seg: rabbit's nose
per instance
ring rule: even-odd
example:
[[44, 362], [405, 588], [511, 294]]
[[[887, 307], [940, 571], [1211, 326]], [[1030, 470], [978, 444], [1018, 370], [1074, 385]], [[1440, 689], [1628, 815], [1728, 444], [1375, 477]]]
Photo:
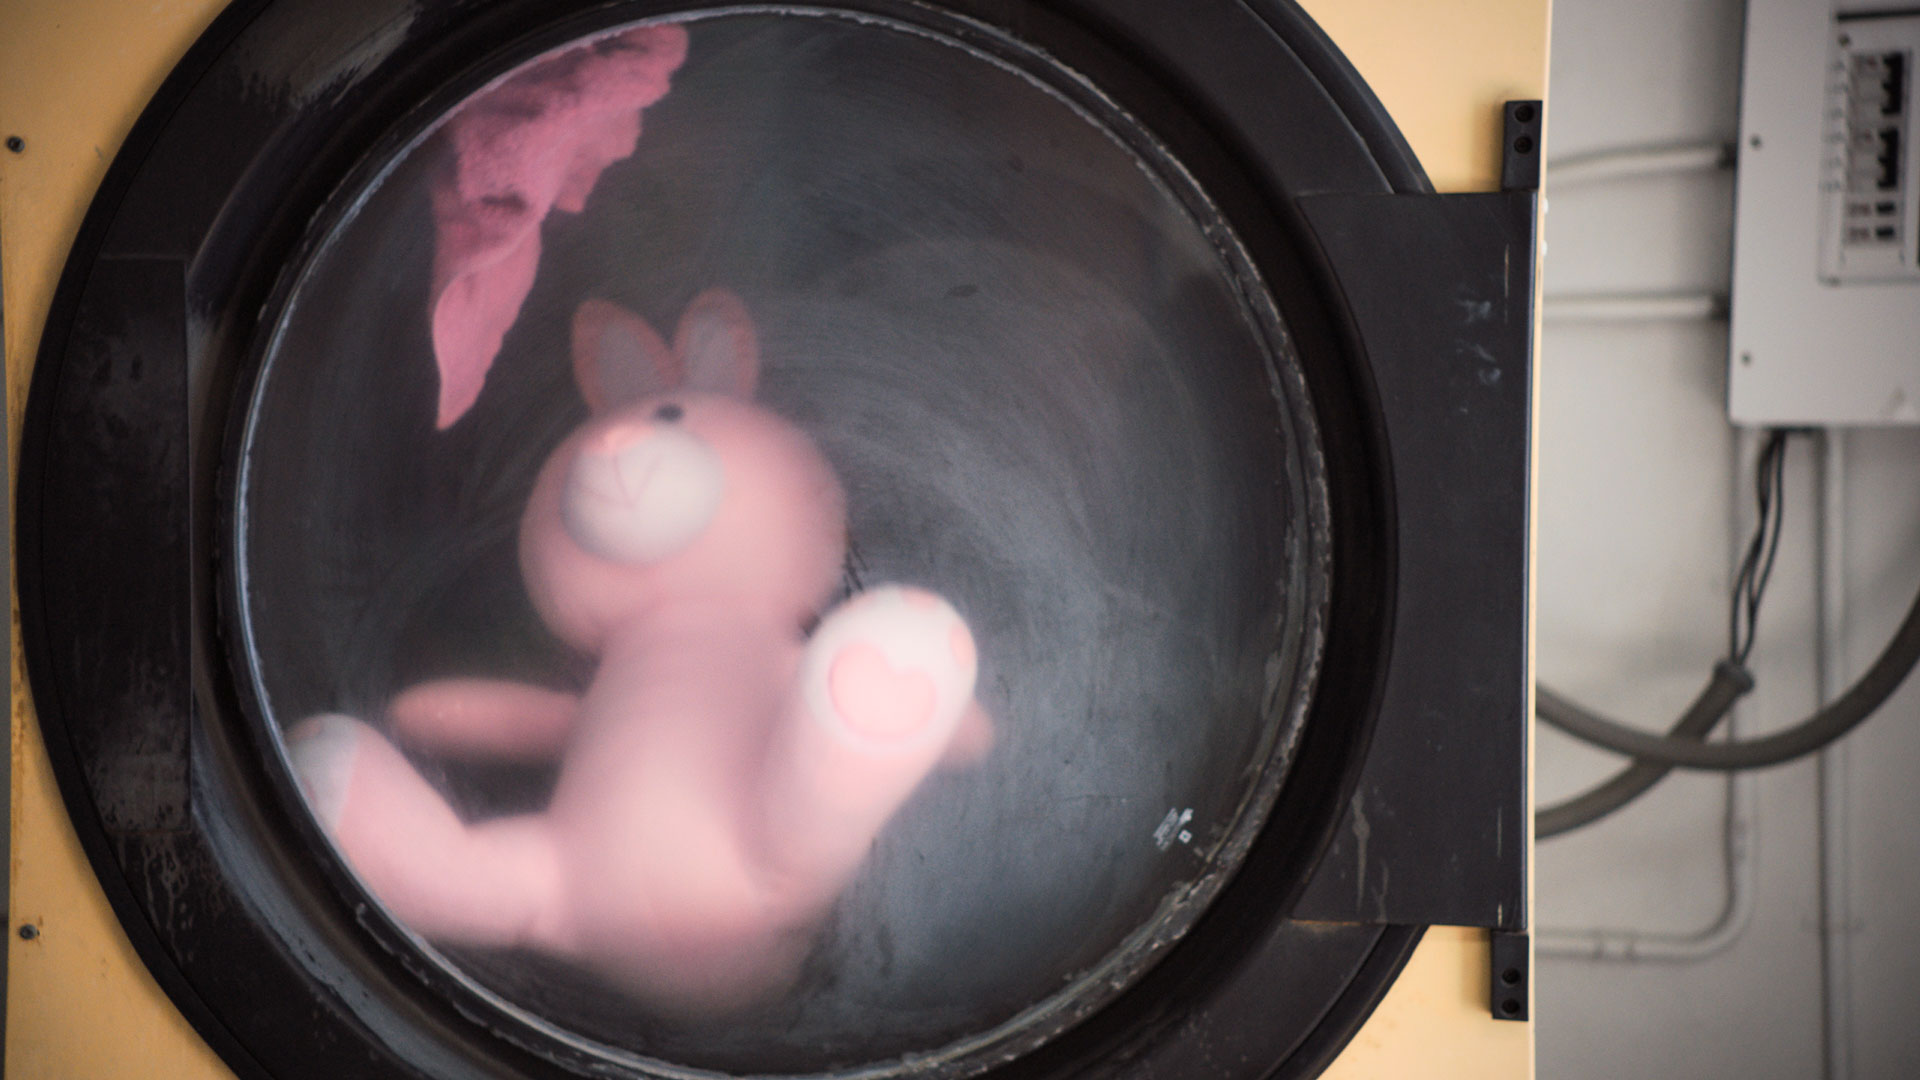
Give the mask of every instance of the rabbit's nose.
[[585, 453], [604, 456], [617, 454], [623, 450], [646, 439], [652, 433], [649, 425], [628, 422], [611, 424], [587, 441], [584, 449]]
[[631, 423], [614, 425], [586, 440], [569, 472], [561, 500], [562, 521], [569, 535], [584, 549], [608, 560], [627, 563], [651, 563], [663, 560], [690, 545], [712, 521], [724, 494], [725, 478], [719, 455], [703, 440], [682, 427]]

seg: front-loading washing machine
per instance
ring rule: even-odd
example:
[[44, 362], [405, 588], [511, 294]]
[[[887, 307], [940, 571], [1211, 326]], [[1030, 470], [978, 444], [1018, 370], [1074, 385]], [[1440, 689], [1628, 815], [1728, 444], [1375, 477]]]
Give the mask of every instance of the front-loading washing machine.
[[[0, 221], [16, 475], [15, 801], [6, 1064], [16, 1075], [1233, 1077], [1526, 1074], [1529, 407], [1544, 4], [1465, 4], [1443, 13], [1320, 11], [1403, 115], [1447, 187], [1497, 189], [1438, 195], [1405, 138], [1332, 40], [1292, 4], [849, 0], [819, 4], [264, 2], [231, 5], [47, 5], [10, 14]], [[940, 746], [902, 733], [907, 713], [940, 730]], [[614, 495], [641, 508], [641, 526], [603, 510]]]

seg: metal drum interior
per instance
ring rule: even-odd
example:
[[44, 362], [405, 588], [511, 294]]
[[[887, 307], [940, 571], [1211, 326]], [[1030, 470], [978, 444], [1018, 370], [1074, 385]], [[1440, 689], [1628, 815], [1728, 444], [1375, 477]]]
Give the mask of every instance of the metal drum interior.
[[[570, 320], [584, 298], [608, 298], [665, 329], [700, 291], [721, 285], [741, 297], [761, 336], [760, 403], [802, 428], [823, 451], [847, 490], [850, 547], [841, 593], [892, 580], [937, 589], [970, 621], [980, 650], [979, 700], [997, 722], [997, 743], [978, 765], [934, 773], [891, 820], [813, 939], [799, 979], [775, 996], [716, 1016], [652, 1008], [545, 954], [417, 943], [507, 1013], [650, 1071], [800, 1072], [978, 1070], [1081, 1019], [1123, 989], [1194, 922], [1263, 826], [1309, 706], [1323, 640], [1330, 566], [1324, 468], [1304, 381], [1277, 313], [1227, 227], [1184, 173], [1124, 116], [1041, 56], [989, 51], [931, 27], [783, 6], [684, 19], [689, 48], [666, 96], [647, 107], [636, 151], [606, 168], [581, 211], [546, 218], [537, 273], [471, 410], [439, 431], [428, 312], [436, 245], [430, 186], [451, 152], [433, 121], [338, 195], [287, 288], [236, 445], [234, 631], [263, 731], [333, 712], [379, 723], [393, 696], [426, 678], [481, 674], [579, 690], [594, 666], [544, 627], [522, 588], [515, 533], [542, 460], [587, 415], [566, 354]], [[413, 754], [421, 771], [468, 820], [542, 808], [556, 783], [552, 767], [479, 764]]]

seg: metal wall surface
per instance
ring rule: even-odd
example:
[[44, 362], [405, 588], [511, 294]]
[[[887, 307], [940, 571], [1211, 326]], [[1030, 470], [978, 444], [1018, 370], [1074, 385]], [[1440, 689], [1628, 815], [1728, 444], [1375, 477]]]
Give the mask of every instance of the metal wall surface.
[[[1668, 955], [1635, 963], [1541, 956], [1538, 993], [1541, 1073], [1554, 1076], [1903, 1077], [1920, 1054], [1911, 1008], [1920, 984], [1920, 951], [1909, 931], [1920, 904], [1920, 847], [1910, 833], [1920, 802], [1910, 778], [1920, 759], [1920, 685], [1908, 685], [1845, 746], [1851, 970], [1832, 988], [1849, 1003], [1837, 1075], [1824, 1037], [1820, 768], [1813, 759], [1754, 774], [1747, 782], [1744, 863], [1729, 882], [1727, 780], [1680, 774], [1614, 819], [1538, 848], [1536, 910], [1543, 941], [1595, 941], [1582, 932], [1606, 928], [1605, 947]], [[1727, 324], [1703, 320], [1619, 322], [1555, 320], [1555, 294], [1727, 290], [1734, 179], [1727, 170], [1557, 186], [1549, 165], [1540, 457], [1539, 671], [1544, 681], [1614, 715], [1651, 723], [1676, 716], [1725, 646], [1730, 553], [1751, 523], [1751, 435], [1741, 439], [1725, 420]], [[1742, 5], [1736, 0], [1561, 0], [1556, 9], [1549, 162], [1604, 148], [1733, 139], [1737, 124]], [[1843, 618], [1839, 636], [1851, 679], [1877, 654], [1920, 583], [1920, 436], [1880, 429], [1847, 434], [1841, 506]], [[1820, 477], [1816, 439], [1794, 441], [1787, 480], [1785, 533], [1752, 664], [1759, 686], [1737, 713], [1744, 732], [1764, 732], [1798, 720], [1816, 706]], [[1542, 728], [1538, 742], [1538, 799], [1550, 803], [1605, 773], [1614, 763]]]

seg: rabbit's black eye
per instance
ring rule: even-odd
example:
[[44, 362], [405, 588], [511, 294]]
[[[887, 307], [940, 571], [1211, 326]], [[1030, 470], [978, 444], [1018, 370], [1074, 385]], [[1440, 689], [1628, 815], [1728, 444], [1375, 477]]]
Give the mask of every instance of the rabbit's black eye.
[[660, 405], [653, 413], [653, 418], [658, 421], [669, 423], [676, 422], [682, 419], [684, 415], [684, 411], [681, 406], [671, 403]]

